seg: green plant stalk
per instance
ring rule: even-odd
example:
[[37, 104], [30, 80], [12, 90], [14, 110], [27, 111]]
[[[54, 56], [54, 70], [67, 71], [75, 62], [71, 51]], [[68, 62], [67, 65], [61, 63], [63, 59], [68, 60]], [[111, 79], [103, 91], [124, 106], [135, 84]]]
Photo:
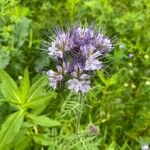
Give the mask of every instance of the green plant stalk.
[[77, 120], [76, 129], [76, 133], [79, 134], [80, 130], [80, 126], [81, 114], [81, 110], [80, 109], [82, 108], [83, 102], [83, 94], [80, 92], [78, 101], [79, 105], [79, 109], [77, 111]]

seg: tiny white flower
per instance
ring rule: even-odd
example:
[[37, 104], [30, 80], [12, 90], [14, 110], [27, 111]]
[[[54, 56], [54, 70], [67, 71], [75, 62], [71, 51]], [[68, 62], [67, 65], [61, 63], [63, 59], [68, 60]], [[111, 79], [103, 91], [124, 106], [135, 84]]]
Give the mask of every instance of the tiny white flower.
[[124, 83], [124, 87], [128, 87], [128, 83]]
[[144, 55], [145, 60], [146, 59], [149, 59], [149, 56], [148, 55]]
[[147, 145], [143, 145], [142, 148], [142, 150], [149, 150], [149, 146]]

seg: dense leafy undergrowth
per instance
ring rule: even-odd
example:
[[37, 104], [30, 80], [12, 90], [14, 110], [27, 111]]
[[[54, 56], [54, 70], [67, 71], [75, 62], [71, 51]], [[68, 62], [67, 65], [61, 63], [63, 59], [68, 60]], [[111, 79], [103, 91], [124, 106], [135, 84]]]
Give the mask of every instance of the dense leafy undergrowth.
[[[139, 150], [144, 145], [150, 145], [150, 43], [150, 4], [149, 0], [118, 0], [114, 1], [110, 0], [41, 0], [19, 0], [0, 0], [0, 94], [0, 150], [12, 150], [28, 150], [32, 149], [37, 150], [47, 149], [52, 150], [95, 150], [100, 149], [105, 150]], [[109, 37], [114, 38], [114, 49], [105, 59], [105, 70], [96, 72], [92, 80], [92, 89], [84, 97], [84, 107], [79, 107], [78, 101], [79, 95], [69, 91], [64, 87], [55, 91], [50, 89], [47, 77], [41, 74], [46, 69], [53, 68], [54, 64], [50, 59], [45, 51], [41, 50], [42, 39], [47, 40], [48, 29], [59, 25], [63, 27], [67, 24], [71, 25], [76, 21], [89, 24], [93, 23], [104, 30]], [[76, 118], [80, 109], [82, 114], [80, 124], [80, 134], [76, 134]], [[99, 133], [91, 134], [89, 127], [90, 125], [99, 128]]]

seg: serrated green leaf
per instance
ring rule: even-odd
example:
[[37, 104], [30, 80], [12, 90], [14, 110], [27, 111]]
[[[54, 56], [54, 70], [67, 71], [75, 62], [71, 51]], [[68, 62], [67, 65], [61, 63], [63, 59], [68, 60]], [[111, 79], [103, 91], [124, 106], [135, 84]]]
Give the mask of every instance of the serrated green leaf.
[[30, 101], [29, 100], [27, 104], [30, 104], [40, 100], [41, 99], [42, 100], [43, 98], [43, 101], [49, 99], [55, 98], [56, 97], [56, 93], [53, 91], [48, 91], [47, 93], [46, 88], [44, 92], [43, 90], [38, 96], [38, 94], [33, 97], [32, 98]]
[[51, 143], [50, 138], [48, 136], [40, 134], [36, 135], [33, 137], [33, 138], [35, 142], [41, 145], [45, 146], [49, 146]]
[[7, 86], [9, 85], [3, 84], [2, 84], [0, 88], [3, 95], [6, 101], [11, 103], [20, 104], [21, 102], [21, 100], [19, 96], [19, 93], [13, 90], [9, 87]]
[[46, 108], [48, 104], [52, 99], [53, 98], [56, 96], [55, 92], [49, 92], [44, 96], [45, 95], [41, 95], [34, 97], [35, 98], [31, 100], [33, 101], [28, 101], [30, 102], [26, 103], [25, 107], [27, 108], [31, 108], [33, 111], [33, 113], [38, 114], [39, 114]]
[[23, 111], [19, 111], [15, 113], [9, 116], [9, 117], [6, 121], [2, 126], [2, 128], [0, 132], [0, 149], [5, 149], [6, 146], [10, 146], [8, 145], [11, 144], [11, 143], [20, 130], [21, 127], [23, 122], [24, 115]]
[[45, 90], [45, 86], [47, 82], [47, 79], [44, 77], [41, 78], [33, 84], [29, 90], [29, 93], [27, 99], [28, 102], [33, 100], [34, 98], [35, 100], [35, 96], [40, 95], [43, 91], [44, 88]]
[[20, 89], [21, 87], [21, 98], [23, 102], [26, 100], [26, 96], [27, 96], [29, 90], [30, 84], [29, 75], [27, 67], [24, 72], [24, 75], [21, 85]]
[[15, 91], [18, 91], [18, 88], [15, 82], [4, 70], [0, 69], [0, 80], [1, 82], [6, 84], [10, 86], [9, 87]]
[[20, 142], [14, 149], [15, 150], [25, 150], [29, 145], [32, 140], [32, 138], [30, 137], [25, 136]]
[[33, 115], [30, 114], [29, 116], [31, 120], [32, 118], [32, 121], [34, 124], [43, 126], [50, 127], [60, 126], [60, 123], [58, 121], [54, 120], [51, 119], [46, 116], [42, 115], [43, 116], [38, 116], [31, 114]]
[[24, 128], [26, 129], [21, 130], [18, 135], [17, 135], [13, 141], [14, 143], [11, 148], [11, 149], [18, 150], [24, 150], [29, 146], [31, 141], [32, 141], [32, 136], [30, 135], [25, 134], [27, 133], [28, 128]]
[[7, 102], [18, 103], [22, 102], [21, 101], [20, 97], [20, 93], [16, 83], [15, 82], [5, 71], [0, 69], [0, 78], [1, 84], [0, 88], [3, 95]]

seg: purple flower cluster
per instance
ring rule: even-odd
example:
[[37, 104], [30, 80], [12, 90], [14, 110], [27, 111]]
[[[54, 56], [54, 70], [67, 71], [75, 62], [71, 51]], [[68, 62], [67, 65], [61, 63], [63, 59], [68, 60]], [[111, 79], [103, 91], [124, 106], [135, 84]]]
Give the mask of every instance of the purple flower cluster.
[[55, 59], [57, 71], [48, 70], [47, 74], [50, 82], [50, 86], [55, 89], [59, 83], [66, 82], [67, 86], [68, 84], [68, 89], [72, 90], [72, 91], [85, 93], [86, 92], [90, 89], [90, 75], [93, 71], [102, 69], [103, 65], [100, 59], [105, 53], [111, 51], [112, 49], [112, 45], [110, 39], [105, 36], [101, 33], [99, 33], [95, 32], [93, 28], [72, 27], [74, 28], [70, 29], [66, 32], [64, 32], [59, 30], [56, 34], [49, 46], [48, 48], [48, 52], [50, 56], [54, 59]]

